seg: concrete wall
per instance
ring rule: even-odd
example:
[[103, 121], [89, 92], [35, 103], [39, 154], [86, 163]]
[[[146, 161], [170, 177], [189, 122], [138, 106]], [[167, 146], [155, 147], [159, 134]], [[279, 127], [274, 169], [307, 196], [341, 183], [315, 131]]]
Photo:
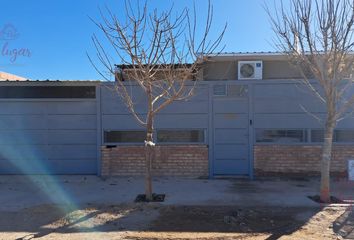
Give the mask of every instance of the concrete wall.
[[[156, 146], [156, 153], [153, 159], [152, 167], [153, 175], [156, 176], [173, 176], [196, 177], [204, 177], [208, 176], [208, 149], [206, 145], [166, 145], [164, 146]], [[101, 174], [103, 177], [118, 176], [142, 176], [145, 172], [145, 163], [144, 146], [120, 146], [109, 148], [103, 146], [101, 151], [102, 155], [101, 166]]]

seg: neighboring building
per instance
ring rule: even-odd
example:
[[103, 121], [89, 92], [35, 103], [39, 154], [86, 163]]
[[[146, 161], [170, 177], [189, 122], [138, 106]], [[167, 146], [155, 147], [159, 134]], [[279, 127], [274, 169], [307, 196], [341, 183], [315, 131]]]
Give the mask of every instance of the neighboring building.
[[4, 80], [14, 81], [19, 80], [17, 81], [22, 81], [27, 80], [26, 78], [22, 77], [12, 74], [4, 72], [0, 72], [0, 81], [6, 81]]
[[[164, 109], [157, 117], [155, 123], [155, 141], [158, 145], [153, 167], [155, 175], [205, 177], [236, 175], [249, 177], [267, 175], [318, 174], [320, 167], [320, 153], [323, 130], [318, 121], [303, 109], [323, 117], [324, 108], [308, 89], [297, 81], [301, 76], [287, 61], [284, 55], [273, 53], [236, 53], [211, 57], [210, 62], [204, 65], [202, 73], [204, 81], [199, 82], [195, 96], [188, 101], [176, 102]], [[0, 134], [1, 146], [0, 173], [5, 174], [23, 173], [84, 174], [95, 174], [105, 176], [144, 175], [144, 156], [143, 152], [144, 128], [137, 123], [115, 92], [108, 89], [114, 83], [70, 81], [66, 82], [48, 81], [27, 81], [23, 82], [0, 82]], [[331, 169], [334, 174], [346, 174], [348, 159], [354, 159], [354, 119], [352, 115], [339, 123], [335, 133], [334, 154]], [[131, 83], [138, 112], [146, 113], [144, 97], [140, 88]]]

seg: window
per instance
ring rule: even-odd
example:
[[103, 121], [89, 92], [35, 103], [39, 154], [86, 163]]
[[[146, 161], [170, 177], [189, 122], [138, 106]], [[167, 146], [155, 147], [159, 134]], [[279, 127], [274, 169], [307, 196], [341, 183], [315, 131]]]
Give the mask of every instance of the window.
[[125, 131], [104, 131], [104, 142], [107, 143], [142, 143], [145, 141], [146, 137], [146, 132], [144, 131], [137, 130], [129, 131], [123, 130]]
[[9, 98], [95, 98], [95, 86], [0, 86], [0, 98], [4, 98], [8, 99]]
[[[348, 129], [348, 130], [341, 129], [339, 130], [335, 130], [334, 133], [333, 138], [333, 142], [354, 142], [354, 130], [352, 130]], [[316, 130], [311, 130], [311, 142], [323, 142], [324, 138], [324, 130], [320, 129], [314, 129]]]
[[157, 133], [157, 141], [161, 143], [204, 143], [205, 141], [204, 130], [158, 130]]
[[307, 137], [306, 130], [302, 129], [292, 129], [294, 130], [286, 129], [256, 129], [256, 142], [267, 142], [288, 143], [305, 142], [307, 141]]
[[311, 130], [311, 142], [323, 142], [324, 137], [324, 133], [323, 130], [317, 129], [313, 130]]
[[335, 142], [354, 142], [354, 130], [335, 130]]

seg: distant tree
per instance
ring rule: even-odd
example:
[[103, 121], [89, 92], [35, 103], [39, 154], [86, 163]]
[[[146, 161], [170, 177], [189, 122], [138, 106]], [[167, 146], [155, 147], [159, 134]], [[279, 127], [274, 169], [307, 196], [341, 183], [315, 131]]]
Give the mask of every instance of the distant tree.
[[330, 163], [332, 155], [332, 145], [334, 130], [338, 122], [348, 115], [352, 110], [354, 102], [354, 96], [349, 92], [353, 90], [353, 64], [354, 56], [352, 51], [354, 46], [353, 37], [354, 11], [353, 0], [290, 0], [290, 5], [288, 10], [284, 5], [282, 0], [280, 5], [275, 5], [275, 9], [274, 14], [268, 6], [266, 8], [276, 35], [276, 46], [289, 57], [290, 62], [299, 69], [302, 75], [304, 83], [326, 107], [326, 118], [321, 120], [324, 126], [324, 137], [321, 161], [321, 176], [320, 197], [323, 202], [330, 202]]
[[[126, 17], [124, 21], [107, 8], [104, 14], [101, 10], [102, 23], [94, 21], [105, 37], [113, 51], [109, 53], [109, 49], [104, 47], [103, 42], [95, 34], [92, 38], [96, 51], [100, 66], [89, 57], [91, 62], [97, 71], [108, 81], [113, 74], [115, 78], [115, 89], [135, 119], [146, 129], [145, 152], [146, 165], [145, 192], [147, 200], [152, 200], [152, 176], [151, 171], [155, 145], [153, 141], [154, 119], [160, 111], [175, 101], [187, 99], [193, 95], [197, 81], [189, 81], [198, 79], [198, 71], [200, 66], [206, 59], [206, 55], [213, 53], [218, 49], [223, 37], [226, 28], [226, 24], [218, 35], [213, 34], [212, 39], [210, 39], [213, 16], [213, 8], [209, 1], [205, 25], [197, 22], [195, 5], [192, 12], [186, 7], [179, 13], [175, 14], [172, 7], [167, 11], [159, 12], [158, 8], [148, 12], [147, 2], [141, 7], [138, 0], [134, 11], [130, 1], [126, 1], [125, 6], [118, 10], [123, 11]], [[144, 116], [136, 111], [134, 100], [128, 85], [133, 83], [138, 85], [143, 91], [146, 97], [147, 112]], [[108, 71], [108, 75], [103, 74]]]

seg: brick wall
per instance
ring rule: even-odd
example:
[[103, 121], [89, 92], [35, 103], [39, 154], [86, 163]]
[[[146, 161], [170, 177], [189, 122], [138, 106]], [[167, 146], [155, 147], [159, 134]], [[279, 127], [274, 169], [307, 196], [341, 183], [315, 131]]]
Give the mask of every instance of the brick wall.
[[[255, 174], [259, 176], [269, 175], [267, 176], [282, 175], [319, 175], [321, 152], [321, 146], [313, 145], [254, 145], [254, 164]], [[354, 145], [334, 145], [333, 150], [333, 157], [331, 163], [331, 175], [347, 176], [347, 159], [354, 159]]]
[[[206, 145], [176, 145], [172, 146], [168, 145], [164, 145], [160, 146], [156, 146], [156, 153], [152, 163], [153, 173], [156, 176], [175, 176], [198, 177], [208, 176], [208, 149]], [[102, 146], [101, 150], [102, 154], [101, 161], [101, 174], [103, 177], [116, 176], [137, 176], [144, 175], [145, 171], [145, 163], [144, 146], [119, 146], [111, 148], [107, 148], [106, 146]]]

